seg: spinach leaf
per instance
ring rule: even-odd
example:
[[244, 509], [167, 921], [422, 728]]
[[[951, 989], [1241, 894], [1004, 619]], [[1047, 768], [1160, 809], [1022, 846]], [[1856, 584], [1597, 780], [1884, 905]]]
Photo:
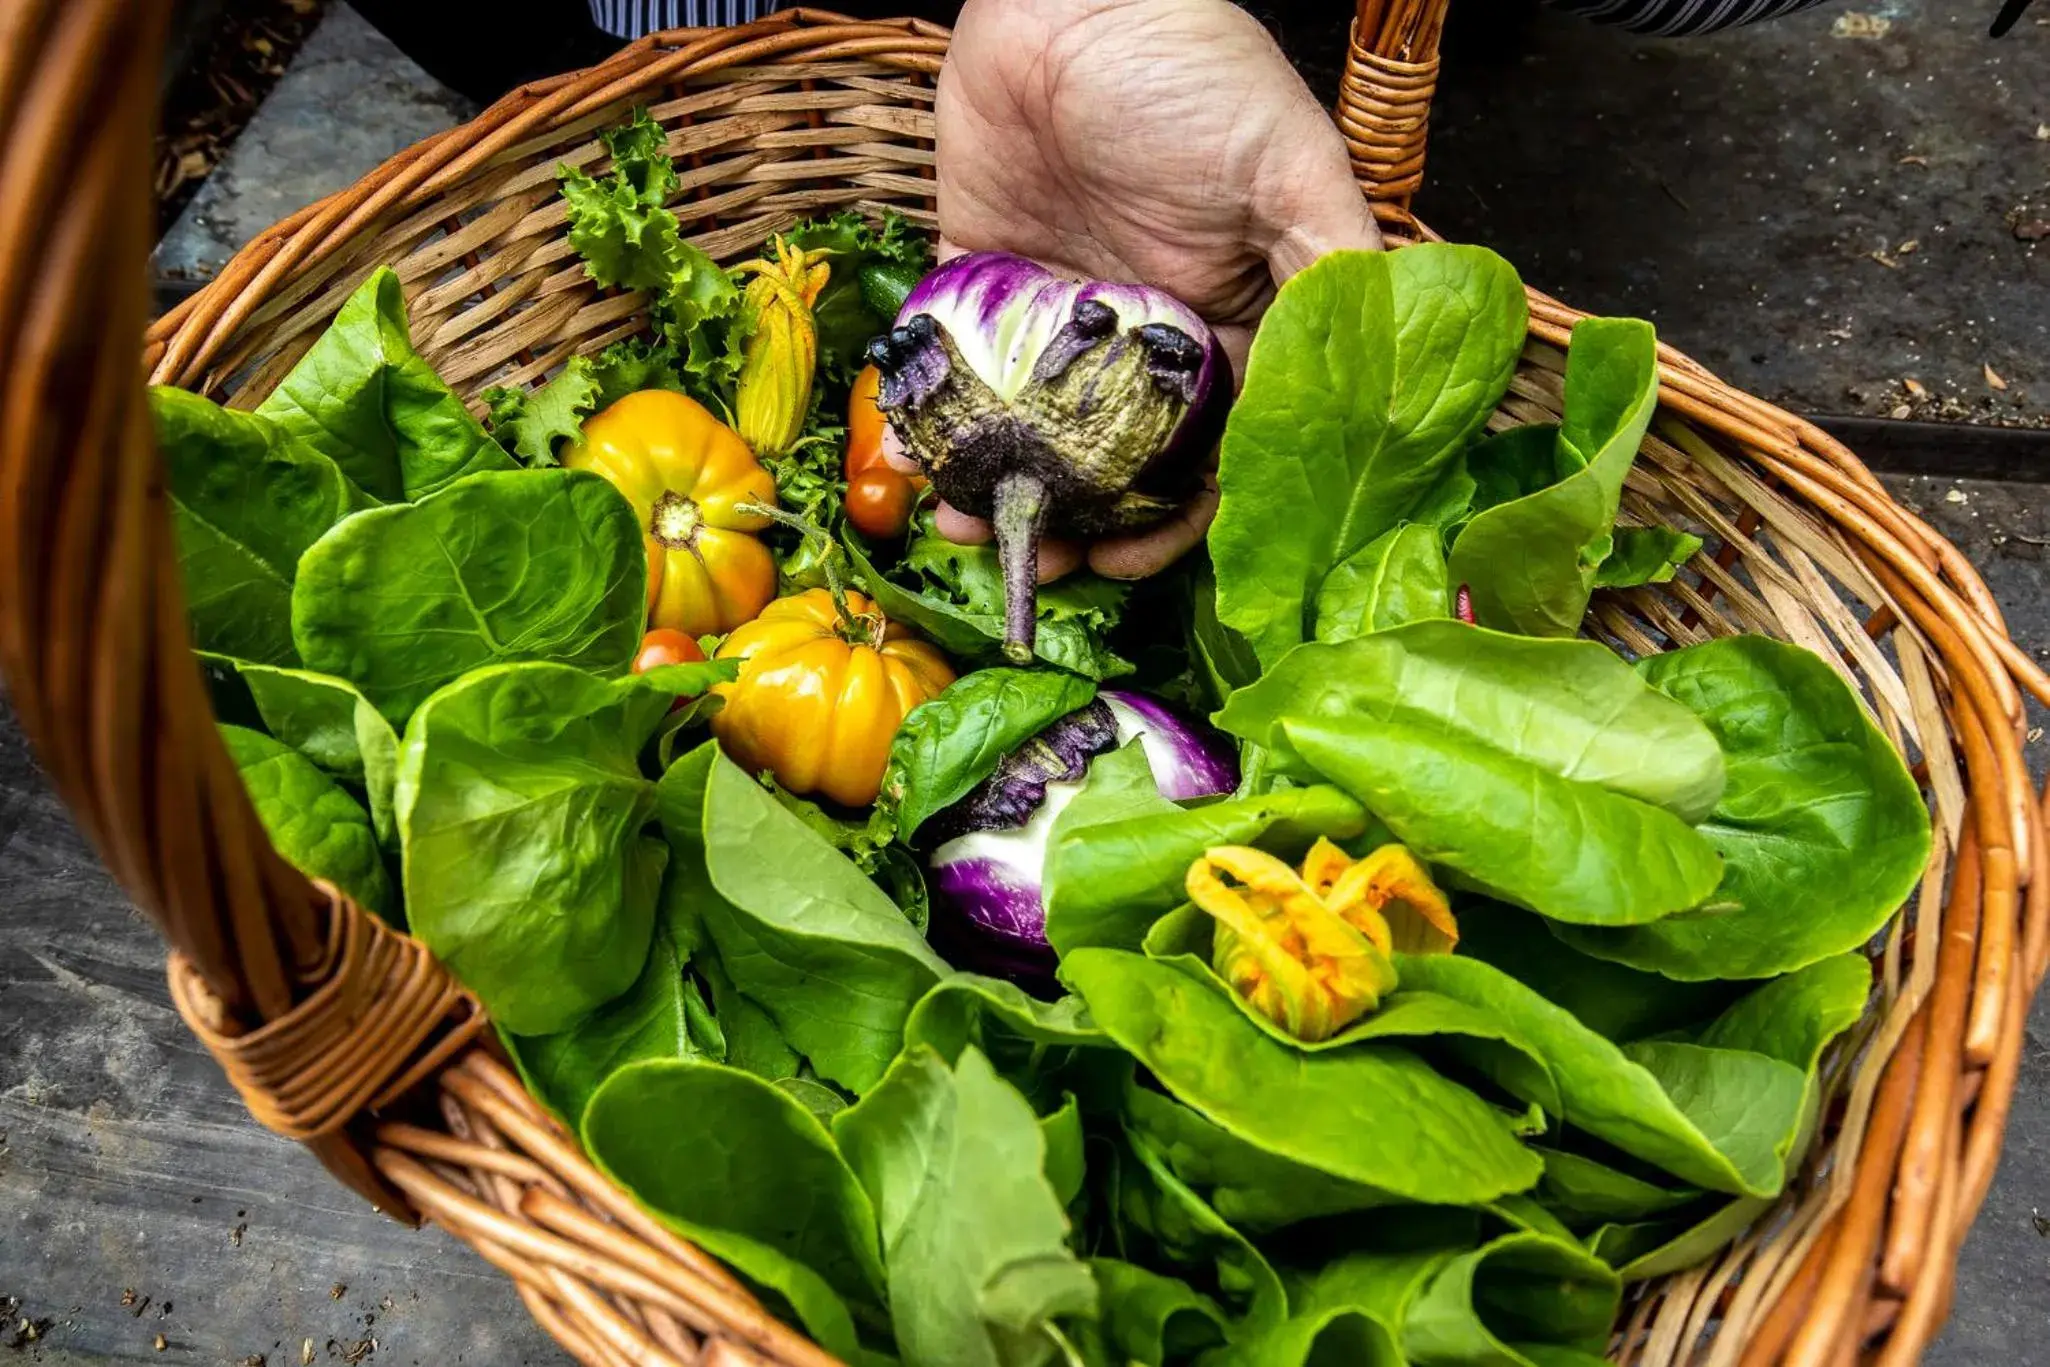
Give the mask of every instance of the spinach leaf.
[[1086, 1000], [1097, 1024], [1158, 1077], [1168, 1091], [1215, 1122], [1266, 1152], [1413, 1200], [1469, 1204], [1530, 1187], [1541, 1169], [1490, 1106], [1402, 1049], [1379, 1043], [1306, 1056], [1273, 1039], [1250, 1022], [1224, 995], [1170, 966], [1122, 951], [1091, 948], [1073, 951], [1062, 960], [1061, 977]]
[[1591, 1030], [1613, 1041], [1624, 1042], [1703, 1023], [1731, 1002], [1741, 989], [1735, 985], [1715, 982], [1681, 983], [1582, 953], [1559, 939], [1546, 920], [1522, 909], [1476, 897], [1461, 896], [1454, 903], [1461, 935], [1458, 952], [1496, 967], [1574, 1015]]
[[925, 820], [959, 800], [993, 771], [1001, 759], [1050, 723], [1091, 703], [1097, 690], [1089, 680], [1059, 671], [1000, 668], [974, 671], [959, 678], [937, 697], [919, 705], [906, 717], [894, 738], [882, 785], [883, 798], [895, 806], [900, 837], [909, 840]]
[[363, 788], [379, 843], [395, 848], [397, 836], [392, 804], [399, 740], [390, 723], [349, 683], [334, 676], [213, 656], [214, 661], [234, 669], [248, 690], [268, 733], [305, 755], [327, 773]]
[[1398, 1252], [1352, 1252], [1333, 1260], [1306, 1277], [1292, 1277], [1288, 1288], [1291, 1317], [1236, 1339], [1218, 1359], [1217, 1367], [1304, 1367], [1340, 1363], [1365, 1367], [1408, 1367], [1409, 1361], [1399, 1347], [1401, 1327], [1411, 1305], [1436, 1271], [1458, 1255], [1455, 1248], [1426, 1247]]
[[340, 520], [375, 503], [329, 459], [277, 424], [254, 414], [222, 408], [199, 396], [167, 387], [150, 389], [151, 413], [164, 462], [180, 571], [196, 648], [260, 663], [292, 666], [300, 661], [289, 630], [292, 587], [302, 553]]
[[1245, 638], [1218, 620], [1215, 572], [1206, 555], [1198, 560], [1189, 573], [1191, 651], [1213, 707], [1220, 706], [1233, 691], [1254, 681], [1261, 673], [1260, 663]]
[[1334, 567], [1317, 594], [1315, 640], [1334, 643], [1419, 620], [1452, 617], [1451, 585], [1439, 530], [1426, 524], [1405, 522], [1389, 530]]
[[1154, 920], [1186, 899], [1184, 885], [1189, 865], [1207, 849], [1221, 845], [1258, 845], [1287, 857], [1298, 856], [1321, 835], [1341, 840], [1359, 834], [1368, 825], [1364, 810], [1343, 792], [1326, 785], [1279, 790], [1262, 796], [1228, 799], [1185, 809], [1157, 795], [1141, 747], [1131, 745], [1096, 759], [1084, 788], [1056, 817], [1049, 834], [1043, 876], [1049, 941], [1061, 954], [1083, 946], [1136, 947]]
[[1228, 422], [1220, 457], [1220, 506], [1207, 540], [1216, 569], [1219, 618], [1246, 636], [1261, 662], [1270, 666], [1307, 635], [1317, 594], [1328, 572], [1411, 514], [1429, 497], [1505, 392], [1524, 341], [1527, 308], [1519, 279], [1503, 259], [1481, 248], [1430, 244], [1398, 252], [1338, 252], [1326, 256], [1284, 284], [1253, 342], [1242, 392]]
[[951, 1066], [971, 1044], [989, 1055], [992, 1042], [987, 1036], [991, 1029], [1038, 1046], [1109, 1047], [1110, 1041], [1093, 1025], [1080, 998], [1067, 995], [1051, 1003], [1032, 997], [1013, 982], [958, 971], [934, 985], [915, 1006], [904, 1029], [905, 1045], [927, 1045]]
[[1450, 559], [1450, 579], [1469, 588], [1476, 620], [1484, 626], [1539, 636], [1571, 637], [1577, 633], [1602, 562], [1612, 549], [1611, 537], [1623, 484], [1656, 407], [1658, 382], [1656, 338], [1649, 324], [1629, 319], [1585, 319], [1574, 328], [1567, 360], [1563, 422], [1557, 433], [1559, 479], [1555, 484], [1479, 512], [1457, 537]]
[[1614, 528], [1612, 549], [1596, 570], [1593, 582], [1595, 587], [1623, 588], [1670, 581], [1680, 566], [1701, 550], [1703, 543], [1699, 537], [1662, 526], [1636, 527], [1619, 527]]
[[1190, 1188], [1203, 1192], [1216, 1213], [1236, 1228], [1259, 1234], [1312, 1218], [1398, 1204], [1398, 1199], [1376, 1188], [1332, 1176], [1315, 1168], [1270, 1154], [1166, 1096], [1134, 1085], [1128, 1088], [1124, 1105], [1124, 1124]]
[[[910, 588], [876, 569], [851, 529], [843, 533], [843, 546], [864, 588], [889, 619], [912, 625], [950, 654], [969, 660], [999, 659], [1004, 632], [1002, 583], [994, 549], [949, 543], [934, 530], [930, 513], [921, 515], [898, 570], [899, 576], [916, 576], [918, 585]], [[1129, 587], [1091, 574], [1079, 574], [1041, 587], [1037, 599], [1038, 622], [1034, 651], [1038, 659], [1090, 679], [1102, 680], [1130, 673], [1133, 666], [1110, 650], [1104, 638], [1120, 619]]]
[[833, 1122], [835, 1136], [877, 1213], [897, 1348], [909, 1367], [1031, 1367], [1054, 1359], [1058, 1343], [1049, 1331], [1058, 1316], [1096, 1314], [1097, 1292], [1089, 1268], [1068, 1249], [1069, 1221], [1045, 1170], [1045, 1141], [1030, 1107], [971, 1046], [951, 1069], [928, 1047], [907, 1049], [877, 1086]]
[[301, 752], [276, 739], [241, 727], [222, 725], [218, 728], [261, 822], [280, 855], [307, 875], [327, 880], [365, 908], [396, 924], [399, 910], [371, 823], [362, 806]]
[[701, 1055], [700, 1030], [692, 1017], [707, 1012], [700, 999], [695, 1008], [690, 1004], [697, 992], [666, 928], [657, 923], [642, 972], [628, 990], [562, 1031], [546, 1035], [520, 1036], [501, 1029], [500, 1036], [532, 1092], [575, 1131], [580, 1127], [587, 1102], [607, 1078], [625, 1065], [647, 1059], [689, 1058]]
[[602, 476], [557, 470], [487, 473], [468, 479], [418, 503], [372, 510], [342, 523], [305, 552], [292, 593], [292, 632], [307, 667], [348, 679], [397, 726], [434, 690], [481, 666], [518, 661], [554, 661], [598, 673], [624, 673], [639, 643], [645, 611], [647, 557], [631, 506]]
[[673, 1059], [633, 1063], [613, 1073], [591, 1098], [582, 1123], [582, 1142], [599, 1168], [669, 1225], [742, 1273], [786, 1298], [810, 1335], [829, 1351], [851, 1361], [859, 1350], [849, 1307], [880, 1305], [884, 1285], [875, 1208], [824, 1126], [804, 1105], [780, 1088], [746, 1073], [701, 1061]]
[[1099, 1289], [1099, 1321], [1105, 1360], [1119, 1363], [1156, 1364], [1181, 1361], [1224, 1342], [1227, 1323], [1223, 1310], [1211, 1299], [1182, 1281], [1118, 1259], [1098, 1257], [1089, 1261]]
[[[1533, 495], [1576, 471], [1570, 454], [1561, 448], [1558, 423], [1538, 423], [1507, 429], [1476, 443], [1466, 454], [1465, 465], [1473, 484], [1470, 504], [1458, 520], [1460, 526], [1482, 512]], [[1567, 467], [1561, 469], [1563, 456]]]
[[[1783, 1150], [1800, 1121], [1804, 1076], [1800, 1069], [1760, 1054], [1681, 1043], [1645, 1042], [1619, 1048], [1505, 973], [1479, 961], [1452, 955], [1397, 955], [1397, 970], [1405, 989], [1426, 991], [1485, 1008], [1504, 1020], [1543, 1057], [1558, 1088], [1559, 1116], [1566, 1124], [1701, 1187], [1740, 1194], [1775, 1196], [1784, 1182]], [[1514, 1093], [1524, 1084], [1516, 1073], [1497, 1075], [1497, 1081]], [[1490, 1068], [1485, 1054], [1473, 1058], [1478, 1067]]]
[[498, 1024], [519, 1034], [553, 1034], [633, 985], [646, 961], [667, 849], [642, 831], [654, 814], [655, 786], [641, 775], [637, 755], [667, 710], [670, 696], [633, 679], [606, 681], [564, 665], [531, 662], [477, 670], [423, 702], [406, 729], [395, 788], [407, 904], [412, 930], [482, 1001]]
[[1593, 642], [1531, 640], [1447, 622], [1420, 622], [1338, 644], [1302, 645], [1253, 686], [1234, 695], [1217, 717], [1223, 728], [1276, 752], [1293, 770], [1322, 776], [1352, 794], [1422, 858], [1454, 870], [1477, 887], [1560, 920], [1634, 925], [1701, 904], [1722, 873], [1715, 851], [1687, 822], [1711, 809], [1723, 785], [1721, 754], [1698, 719], [1645, 685], [1617, 657]]
[[1492, 1367], [1526, 1367], [1532, 1360], [1520, 1350], [1527, 1343], [1543, 1341], [1598, 1355], [1604, 1346], [1620, 1305], [1621, 1281], [1606, 1265], [1576, 1244], [1533, 1233], [1511, 1233], [1455, 1258], [1438, 1271], [1410, 1306], [1402, 1328], [1403, 1350], [1417, 1364], [1488, 1364]]
[[1571, 1224], [1584, 1226], [1605, 1221], [1638, 1220], [1672, 1211], [1697, 1201], [1703, 1194], [1698, 1188], [1659, 1186], [1585, 1156], [1561, 1150], [1541, 1150], [1546, 1171], [1537, 1196], [1546, 1208]]
[[1912, 893], [1927, 863], [1931, 838], [1928, 811], [1900, 758], [1837, 673], [1811, 651], [1748, 635], [1719, 640], [1642, 660], [1637, 668], [1649, 684], [1698, 714], [1721, 745], [1730, 783], [1701, 830], [1724, 860], [1722, 881], [1700, 910], [1651, 927], [1561, 930], [1568, 941], [1589, 953], [1682, 980], [1770, 977], [1858, 947], [1878, 931]]
[[1078, 1099], [1071, 1093], [1066, 1095], [1058, 1109], [1039, 1117], [1038, 1122], [1045, 1148], [1044, 1171], [1060, 1205], [1065, 1209], [1071, 1208], [1080, 1197], [1087, 1175], [1085, 1152], [1086, 1139]]
[[708, 743], [670, 767], [659, 786], [661, 823], [680, 864], [702, 859], [709, 884], [679, 883], [677, 896], [698, 896], [692, 908], [734, 985], [773, 1019], [785, 1040], [810, 1059], [822, 1077], [859, 1094], [876, 1083], [901, 1047], [905, 1021], [918, 999], [949, 971], [891, 901], [857, 867]]
[[1115, 1149], [1113, 1192], [1121, 1230], [1143, 1236], [1162, 1260], [1181, 1266], [1208, 1268], [1208, 1283], [1239, 1312], [1239, 1332], [1253, 1331], [1280, 1321], [1287, 1313], [1287, 1296], [1273, 1267], [1246, 1235], [1228, 1223], [1170, 1169], [1147, 1140], [1127, 1127], [1122, 1149]]
[[514, 468], [514, 464], [412, 345], [400, 281], [388, 267], [378, 267], [349, 298], [329, 328], [255, 411], [332, 459], [359, 486], [383, 502], [415, 501], [473, 473]]

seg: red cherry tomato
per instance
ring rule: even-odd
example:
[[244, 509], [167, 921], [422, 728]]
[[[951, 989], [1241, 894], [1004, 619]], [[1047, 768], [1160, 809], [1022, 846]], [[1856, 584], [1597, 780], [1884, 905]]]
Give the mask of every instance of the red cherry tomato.
[[632, 667], [633, 673], [642, 673], [660, 666], [705, 661], [707, 656], [695, 640], [680, 630], [669, 628], [657, 628], [646, 632]]
[[881, 377], [878, 368], [870, 364], [860, 371], [852, 387], [848, 405], [844, 473], [850, 481], [882, 462], [882, 438], [887, 422], [877, 405]]
[[866, 536], [881, 539], [899, 539], [906, 533], [917, 496], [912, 479], [886, 466], [877, 465], [853, 477], [849, 484], [845, 505], [849, 521]]

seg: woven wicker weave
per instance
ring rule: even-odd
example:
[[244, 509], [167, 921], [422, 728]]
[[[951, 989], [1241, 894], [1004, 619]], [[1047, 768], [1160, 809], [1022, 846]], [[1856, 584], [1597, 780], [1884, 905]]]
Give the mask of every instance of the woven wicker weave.
[[[288, 867], [270, 848], [216, 737], [191, 653], [159, 473], [131, 348], [144, 323], [148, 127], [166, 2], [12, 0], [0, 16], [0, 647], [10, 697], [47, 770], [113, 870], [171, 941], [173, 996], [262, 1120], [310, 1146], [341, 1179], [392, 1212], [432, 1218], [506, 1272], [539, 1322], [591, 1367], [833, 1361], [764, 1313], [738, 1281], [612, 1189], [482, 1044], [477, 1007], [423, 950]], [[1661, 412], [1624, 496], [1626, 518], [1694, 528], [1709, 546], [1674, 583], [1599, 598], [1591, 628], [1629, 651], [1655, 651], [1742, 629], [1794, 640], [1837, 663], [1923, 778], [1936, 816], [1937, 845], [1919, 899], [1884, 937], [1878, 1006], [1825, 1067], [1824, 1133], [1806, 1172], [1760, 1225], [1710, 1264], [1638, 1289], [1613, 1348], [1617, 1361], [1648, 1364], [1911, 1364], [1945, 1317], [1957, 1247], [1991, 1181], [2018, 1063], [2027, 1003], [2050, 955], [2050, 853], [2022, 760], [2022, 689], [2050, 699], [2050, 683], [2009, 640], [1997, 607], [1973, 569], [1826, 435], [1665, 352]], [[663, 122], [684, 173], [680, 212], [704, 249], [729, 261], [793, 219], [842, 207], [895, 208], [930, 226], [932, 96], [947, 34], [919, 22], [858, 23], [803, 10], [743, 29], [658, 35], [595, 69], [528, 87], [261, 235], [214, 282], [146, 333], [150, 377], [250, 406], [270, 390], [372, 266], [393, 263], [407, 287], [416, 344], [461, 393], [539, 377], [566, 357], [638, 330], [637, 299], [599, 296], [568, 249], [553, 169], [602, 156], [594, 135], [641, 101]], [[1420, 178], [1443, 0], [1363, 0], [1338, 114], [1363, 184], [1395, 237], [1428, 235], [1406, 209]], [[1530, 344], [1498, 423], [1556, 417], [1570, 309], [1533, 293]]]

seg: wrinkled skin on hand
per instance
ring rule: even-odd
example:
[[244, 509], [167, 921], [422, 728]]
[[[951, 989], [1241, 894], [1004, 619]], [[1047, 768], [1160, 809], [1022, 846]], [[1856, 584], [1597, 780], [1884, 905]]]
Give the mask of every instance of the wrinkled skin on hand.
[[[1255, 325], [1280, 282], [1331, 249], [1379, 247], [1380, 236], [1353, 180], [1343, 143], [1327, 113], [1258, 22], [1227, 0], [969, 0], [961, 14], [937, 96], [937, 172], [942, 251], [1007, 250], [1081, 276], [1138, 281], [1169, 291], [1197, 309], [1218, 331], [1240, 374]], [[1085, 552], [1092, 569], [1113, 577], [1139, 577], [1163, 568], [1200, 540], [1216, 507], [1215, 487], [1206, 487], [1165, 524], [1138, 535], [1098, 540]], [[1085, 551], [1072, 543], [1051, 542], [1041, 548], [1042, 580], [1079, 566]], [[957, 541], [988, 541], [989, 525], [941, 507], [939, 529]]]

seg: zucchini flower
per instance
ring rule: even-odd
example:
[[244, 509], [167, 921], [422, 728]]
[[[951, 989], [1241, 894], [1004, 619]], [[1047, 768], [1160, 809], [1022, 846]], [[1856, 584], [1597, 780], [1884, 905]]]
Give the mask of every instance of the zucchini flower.
[[823, 250], [809, 252], [791, 246], [780, 236], [774, 240], [774, 259], [744, 262], [736, 269], [754, 274], [744, 293], [745, 316], [752, 322], [737, 383], [735, 428], [760, 458], [785, 455], [798, 441], [808, 412], [817, 357], [817, 329], [812, 310], [831, 273]]
[[1213, 848], [1190, 866], [1185, 885], [1192, 902], [1215, 920], [1212, 967], [1251, 1008], [1306, 1044], [1324, 1041], [1371, 1012], [1398, 985], [1393, 952], [1449, 952], [1458, 935], [1449, 908], [1421, 864], [1403, 847], [1391, 844], [1356, 862], [1321, 838], [1297, 871], [1266, 852], [1238, 845]]

